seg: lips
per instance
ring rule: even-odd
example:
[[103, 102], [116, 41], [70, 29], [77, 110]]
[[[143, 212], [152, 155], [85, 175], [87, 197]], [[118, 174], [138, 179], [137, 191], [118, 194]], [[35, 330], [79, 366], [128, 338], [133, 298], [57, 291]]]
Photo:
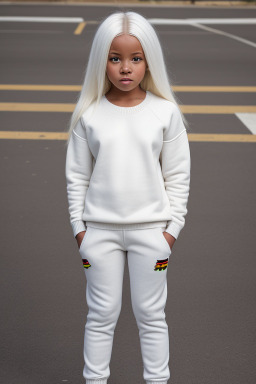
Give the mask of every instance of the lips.
[[133, 81], [131, 79], [127, 78], [123, 78], [119, 81]]

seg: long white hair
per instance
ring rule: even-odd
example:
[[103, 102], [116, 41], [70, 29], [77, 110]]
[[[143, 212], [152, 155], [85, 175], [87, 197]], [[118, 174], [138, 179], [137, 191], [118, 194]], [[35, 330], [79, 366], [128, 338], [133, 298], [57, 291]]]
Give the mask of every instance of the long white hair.
[[[140, 42], [148, 65], [148, 69], [140, 85], [143, 90], [148, 90], [156, 95], [173, 102], [179, 107], [172, 89], [167, 71], [161, 46], [156, 32], [150, 23], [141, 15], [135, 12], [130, 11], [128, 12], [115, 12], [102, 21], [97, 30], [93, 40], [87, 66], [85, 70], [85, 76], [81, 91], [78, 97], [77, 103], [70, 119], [68, 135], [68, 142], [72, 131], [87, 108], [95, 101], [95, 106], [97, 106], [102, 96], [110, 89], [111, 85], [106, 73], [106, 68], [109, 51], [112, 41], [116, 36], [123, 34], [127, 34], [135, 36]], [[180, 110], [183, 121], [186, 127], [188, 124], [181, 110]]]

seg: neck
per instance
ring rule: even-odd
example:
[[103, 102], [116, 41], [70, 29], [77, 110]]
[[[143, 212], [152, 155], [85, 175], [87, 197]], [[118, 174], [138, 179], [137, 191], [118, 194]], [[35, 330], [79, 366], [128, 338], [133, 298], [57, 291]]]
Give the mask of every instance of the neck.
[[111, 101], [117, 101], [115, 100], [122, 101], [144, 100], [146, 93], [146, 91], [145, 91], [139, 87], [130, 91], [122, 91], [117, 88], [113, 87], [109, 88], [111, 89], [104, 95]]

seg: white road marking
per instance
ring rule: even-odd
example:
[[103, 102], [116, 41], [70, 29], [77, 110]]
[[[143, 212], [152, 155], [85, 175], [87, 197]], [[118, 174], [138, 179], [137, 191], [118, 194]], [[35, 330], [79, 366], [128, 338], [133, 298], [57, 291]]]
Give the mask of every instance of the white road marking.
[[56, 23], [60, 22], [61, 23], [79, 23], [84, 21], [84, 19], [80, 17], [30, 17], [12, 16], [0, 16], [0, 21], [7, 22], [46, 22], [50, 23], [51, 22]]
[[256, 24], [256, 18], [222, 18], [224, 19], [205, 18], [197, 19], [199, 18], [177, 19], [160, 19], [154, 18], [156, 19], [149, 19], [147, 20], [153, 24], [160, 25], [189, 25], [211, 32], [225, 36], [246, 44], [251, 46], [255, 48], [256, 47], [256, 43], [232, 34], [213, 28], [208, 27], [202, 24], [214, 24], [231, 25], [229, 24], [237, 25], [246, 24], [244, 25], [252, 24]]
[[[191, 18], [183, 19], [151, 18], [146, 19], [151, 23], [157, 25], [188, 25], [192, 23], [207, 24], [221, 24], [226, 25], [231, 24], [235, 25], [244, 24], [248, 25], [249, 24], [256, 24], [256, 18]], [[37, 17], [15, 16], [0, 16], [0, 21], [15, 22], [51, 22], [74, 23], [79, 23], [85, 21], [82, 17]], [[88, 20], [87, 23], [100, 23], [94, 20]]]
[[191, 18], [187, 19], [193, 22], [205, 24], [224, 24], [226, 25], [231, 24], [235, 25], [244, 24], [256, 24], [256, 18], [203, 18], [205, 19], [201, 18]]
[[256, 113], [235, 113], [235, 114], [239, 119], [252, 133], [252, 134], [256, 135]]
[[152, 18], [146, 19], [153, 24], [162, 25], [187, 25], [191, 23], [210, 24], [225, 24], [223, 25], [232, 24], [256, 24], [256, 18], [198, 18], [176, 19], [172, 19]]
[[251, 46], [255, 48], [256, 48], [256, 43], [253, 42], [235, 35], [222, 31], [219, 30], [214, 28], [208, 27], [204, 25], [197, 23], [192, 22], [191, 25], [198, 28], [212, 32], [216, 34], [219, 34], [233, 39]]

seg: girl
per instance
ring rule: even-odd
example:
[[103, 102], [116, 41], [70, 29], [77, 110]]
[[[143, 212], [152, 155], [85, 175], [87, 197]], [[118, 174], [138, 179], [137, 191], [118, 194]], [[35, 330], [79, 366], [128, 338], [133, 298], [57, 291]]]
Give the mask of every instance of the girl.
[[169, 336], [164, 310], [167, 298], [167, 268], [173, 245], [185, 223], [190, 180], [190, 152], [184, 117], [179, 109], [170, 85], [159, 40], [154, 29], [144, 17], [134, 12], [115, 12], [105, 19], [98, 28], [92, 44], [84, 82], [79, 99], [71, 119], [66, 161], [67, 190], [71, 225], [78, 245], [87, 281], [86, 296], [88, 310], [84, 339], [84, 366], [83, 375], [87, 384], [106, 384], [110, 374], [109, 368], [115, 327], [121, 310], [123, 276], [126, 258], [128, 263], [132, 306], [138, 327], [144, 368], [143, 377], [147, 384], [166, 384], [170, 376], [169, 365]]

